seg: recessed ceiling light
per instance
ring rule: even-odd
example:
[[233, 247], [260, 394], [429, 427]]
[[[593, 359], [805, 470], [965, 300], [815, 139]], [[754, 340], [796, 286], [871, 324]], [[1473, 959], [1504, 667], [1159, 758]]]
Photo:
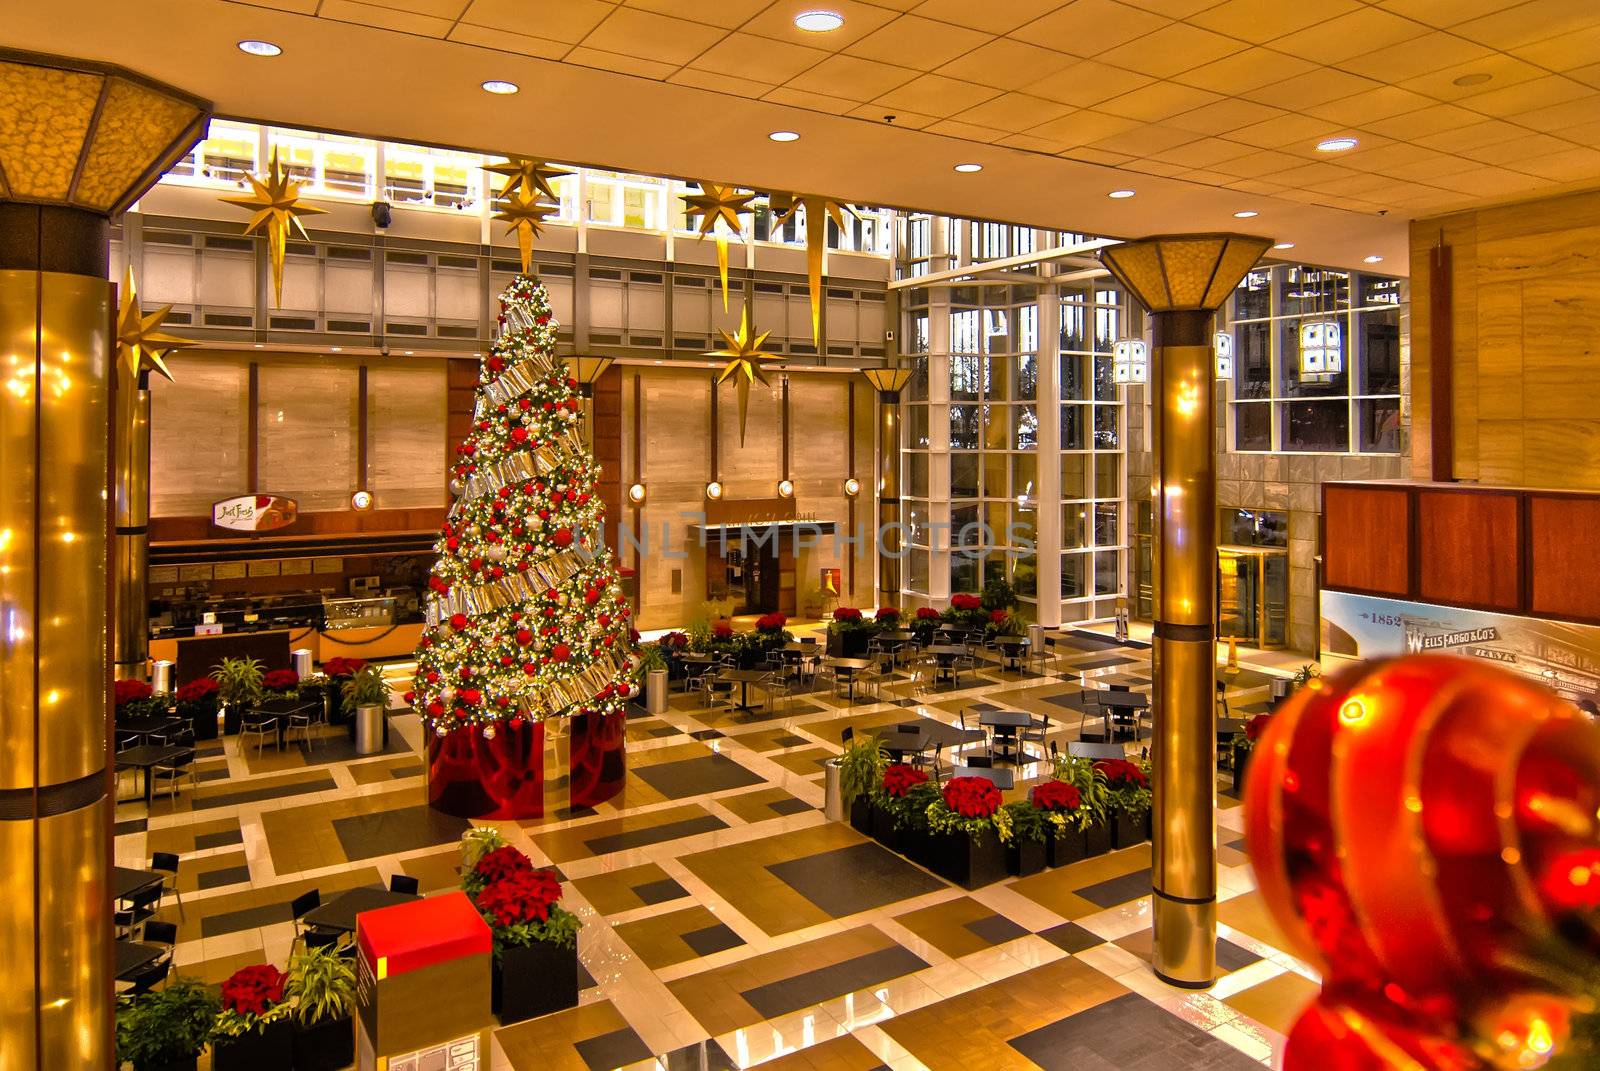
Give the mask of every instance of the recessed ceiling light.
[[1257, 216], [1258, 212], [1254, 210], [1243, 210], [1233, 213], [1234, 218], [1243, 219], [1253, 218]]
[[1382, 262], [1384, 258], [1378, 255], [1370, 255], [1364, 258], [1364, 262], [1370, 264], [1374, 264]]
[[1353, 148], [1359, 143], [1355, 137], [1335, 137], [1321, 141], [1315, 146], [1318, 151], [1328, 153], [1334, 153], [1346, 151]]
[[794, 131], [782, 130], [769, 133], [769, 139], [775, 142], [785, 143], [799, 140], [800, 134]]
[[1135, 196], [1136, 191], [1129, 189], [1112, 190], [1108, 195], [1111, 199], [1125, 199]]
[[281, 55], [283, 49], [275, 43], [262, 40], [244, 40], [237, 43], [238, 50], [254, 56], [263, 57], [275, 57]]
[[519, 86], [515, 83], [503, 80], [488, 80], [481, 83], [481, 88], [487, 92], [498, 95], [509, 95], [519, 93]]
[[962, 163], [955, 165], [954, 170], [960, 173], [974, 173], [983, 171], [983, 165], [975, 163]]
[[794, 25], [801, 30], [814, 33], [820, 33], [832, 31], [841, 27], [845, 21], [842, 15], [837, 12], [829, 10], [809, 10], [796, 15], [794, 19]]
[[1476, 72], [1462, 75], [1452, 80], [1452, 84], [1459, 87], [1469, 87], [1484, 84], [1492, 79], [1492, 75], [1485, 72]]
[[1274, 245], [1272, 249], [1279, 250], [1285, 250], [1295, 248], [1295, 243], [1291, 242], [1282, 242]]

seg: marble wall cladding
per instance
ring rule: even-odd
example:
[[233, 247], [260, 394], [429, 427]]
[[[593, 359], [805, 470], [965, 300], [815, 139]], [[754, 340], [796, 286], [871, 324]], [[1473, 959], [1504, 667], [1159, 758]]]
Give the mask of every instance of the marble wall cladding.
[[[346, 509], [357, 484], [358, 370], [354, 364], [334, 364], [318, 358], [276, 358], [259, 366], [258, 407], [258, 490], [294, 497], [302, 511]], [[436, 433], [442, 438], [442, 419]]]
[[446, 418], [446, 373], [444, 360], [431, 360], [373, 365], [368, 368], [368, 460], [367, 489], [374, 495], [374, 509], [398, 509], [447, 505], [446, 452], [443, 441]]
[[151, 377], [151, 515], [156, 516], [210, 515], [211, 503], [246, 491], [248, 450], [247, 433], [248, 362], [210, 355], [179, 355], [167, 359], [177, 382]]

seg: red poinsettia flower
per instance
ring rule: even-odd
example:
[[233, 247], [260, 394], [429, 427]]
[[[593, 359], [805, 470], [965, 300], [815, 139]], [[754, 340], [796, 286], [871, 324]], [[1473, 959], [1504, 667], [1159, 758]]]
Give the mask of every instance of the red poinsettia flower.
[[268, 963], [240, 968], [221, 985], [221, 999], [224, 1009], [244, 1015], [262, 1016], [282, 1001], [286, 975]]
[[120, 707], [130, 702], [139, 701], [151, 698], [153, 694], [153, 689], [149, 683], [135, 679], [119, 679], [114, 682], [114, 701], [116, 706]]
[[339, 678], [350, 677], [365, 667], [367, 663], [364, 659], [337, 656], [326, 660], [322, 664], [323, 671], [328, 677]]
[[713, 627], [713, 637], [719, 640], [731, 639], [734, 634], [733, 626], [727, 622], [719, 621]]
[[176, 700], [181, 703], [192, 703], [199, 702], [219, 692], [219, 683], [212, 677], [203, 677], [191, 681], [176, 690]]
[[1094, 762], [1093, 767], [1108, 783], [1113, 789], [1131, 786], [1142, 787], [1147, 784], [1147, 779], [1142, 769], [1136, 764], [1125, 759], [1105, 759]]
[[476, 905], [495, 928], [504, 928], [522, 923], [548, 921], [551, 908], [561, 897], [559, 880], [552, 870], [529, 870], [490, 884], [477, 894]]
[[484, 854], [474, 866], [474, 875], [489, 885], [519, 874], [528, 872], [533, 869], [531, 861], [525, 854], [514, 846], [506, 845]]
[[887, 795], [897, 798], [903, 798], [912, 787], [929, 781], [929, 775], [923, 770], [901, 763], [897, 763], [887, 766], [883, 779], [883, 786]]
[[292, 669], [279, 669], [269, 671], [262, 676], [261, 685], [264, 690], [275, 692], [285, 692], [293, 689], [299, 684], [299, 675]]
[[1051, 780], [1035, 785], [1030, 794], [1030, 801], [1036, 809], [1051, 811], [1071, 811], [1077, 809], [1081, 802], [1081, 794], [1077, 787], [1058, 780]]
[[951, 608], [958, 611], [972, 611], [981, 609], [982, 602], [979, 596], [967, 593], [958, 593], [951, 596], [950, 603]]
[[660, 642], [666, 647], [675, 648], [685, 648], [688, 644], [688, 638], [686, 634], [678, 631], [666, 633]]
[[858, 608], [850, 607], [838, 607], [833, 612], [833, 620], [840, 622], [857, 622], [861, 621], [863, 617], [862, 613]]
[[989, 779], [978, 777], [955, 777], [945, 783], [942, 794], [946, 805], [964, 818], [986, 818], [992, 816], [999, 808], [1003, 801], [1000, 790]]
[[757, 630], [764, 632], [775, 632], [782, 631], [788, 622], [785, 614], [775, 612], [761, 616], [756, 623]]
[[1246, 723], [1245, 734], [1248, 741], [1256, 742], [1266, 730], [1271, 721], [1272, 715], [1263, 713], [1255, 716]]
[[890, 624], [898, 622], [900, 617], [900, 611], [894, 607], [880, 607], [875, 614], [875, 618], [879, 623]]
[[989, 617], [990, 623], [997, 626], [1004, 624], [1009, 616], [1008, 611], [998, 609], [991, 611]]
[[917, 619], [926, 621], [937, 620], [940, 616], [939, 610], [930, 607], [919, 607], [916, 611], [915, 615]]

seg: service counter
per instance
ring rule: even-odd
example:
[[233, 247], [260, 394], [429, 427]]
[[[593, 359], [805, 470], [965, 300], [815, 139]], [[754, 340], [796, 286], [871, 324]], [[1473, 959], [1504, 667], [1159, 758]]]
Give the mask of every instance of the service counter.
[[295, 628], [274, 630], [222, 632], [222, 634], [151, 639], [148, 653], [152, 661], [168, 660], [175, 664], [177, 687], [206, 674], [224, 658], [258, 658], [266, 669], [290, 668], [290, 651], [309, 649], [316, 664], [337, 656], [370, 660], [405, 657], [416, 651], [424, 626], [422, 622], [396, 624], [335, 629]]

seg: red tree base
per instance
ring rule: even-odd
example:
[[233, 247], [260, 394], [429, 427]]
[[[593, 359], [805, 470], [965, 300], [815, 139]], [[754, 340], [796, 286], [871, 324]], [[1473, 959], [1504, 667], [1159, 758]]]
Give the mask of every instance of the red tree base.
[[476, 727], [453, 730], [446, 737], [430, 736], [428, 740], [428, 793], [430, 806], [443, 813], [461, 818], [522, 819], [542, 817], [544, 810], [544, 725], [538, 721], [525, 721], [516, 728], [502, 722], [493, 739], [486, 739]]
[[606, 715], [594, 713], [576, 715], [570, 721], [569, 766], [570, 807], [590, 807], [616, 796], [623, 788], [626, 770], [625, 753], [625, 711], [617, 711]]

